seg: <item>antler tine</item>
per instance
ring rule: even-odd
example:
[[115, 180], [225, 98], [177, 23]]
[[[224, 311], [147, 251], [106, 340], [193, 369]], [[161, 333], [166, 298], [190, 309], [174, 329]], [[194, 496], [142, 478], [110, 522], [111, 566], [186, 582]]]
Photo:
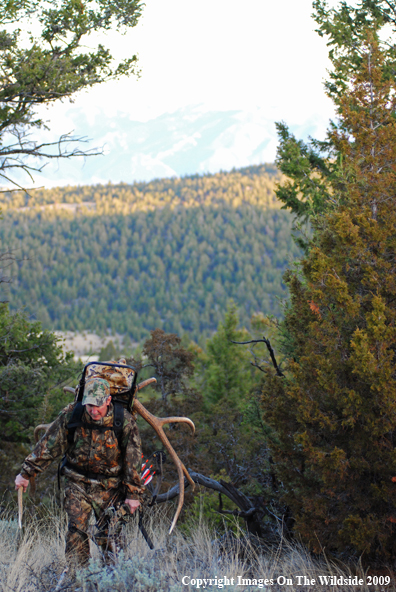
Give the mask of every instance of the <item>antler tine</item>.
[[165, 424], [168, 423], [186, 423], [191, 429], [193, 436], [195, 433], [195, 426], [193, 422], [189, 418], [176, 416], [177, 417], [159, 418], [155, 417], [161, 427]]
[[153, 377], [151, 377], [139, 383], [136, 388], [136, 391], [138, 391], [142, 389], [150, 384], [157, 382], [157, 380]]
[[63, 390], [65, 394], [68, 393], [76, 394], [75, 393], [75, 388], [67, 386], [65, 386], [64, 388], [63, 386]]
[[42, 429], [43, 430], [47, 431], [48, 429], [52, 424], [52, 421], [51, 423], [45, 424], [41, 424], [37, 426], [36, 427], [34, 430], [34, 438], [36, 443], [38, 442], [39, 438], [39, 433]]
[[184, 503], [184, 474], [194, 490], [195, 485], [191, 477], [183, 464], [172, 447], [168, 439], [163, 430], [162, 426], [166, 423], [187, 423], [194, 434], [195, 428], [193, 423], [190, 419], [182, 417], [158, 418], [150, 413], [136, 398], [133, 405], [134, 410], [153, 427], [162, 442], [169, 453], [177, 469], [179, 480], [179, 500], [175, 515], [172, 522], [169, 532], [170, 535], [177, 521]]

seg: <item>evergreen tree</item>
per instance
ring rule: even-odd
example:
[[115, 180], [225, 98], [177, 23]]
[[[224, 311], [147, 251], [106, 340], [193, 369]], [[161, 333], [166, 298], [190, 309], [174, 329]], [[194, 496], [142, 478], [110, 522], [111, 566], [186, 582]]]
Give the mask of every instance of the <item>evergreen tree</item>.
[[238, 328], [239, 318], [236, 306], [232, 304], [226, 312], [223, 319], [219, 324], [217, 332], [207, 342], [206, 352], [197, 350], [197, 367], [194, 379], [195, 386], [203, 397], [202, 413], [199, 418], [198, 446], [197, 461], [204, 462], [204, 473], [216, 475], [218, 479], [226, 477], [245, 493], [254, 497], [256, 507], [265, 514], [265, 505], [274, 501], [274, 491], [266, 435], [263, 430], [258, 401], [261, 371], [249, 364], [250, 355], [245, 346], [238, 344], [248, 339], [247, 330]]
[[110, 341], [103, 347], [102, 347], [99, 353], [99, 361], [105, 361], [118, 360], [121, 356], [121, 354], [116, 347], [113, 342], [114, 341]]
[[65, 354], [56, 335], [48, 331], [43, 331], [40, 322], [32, 322], [22, 313], [11, 314], [6, 303], [0, 303], [0, 310], [0, 485], [9, 487], [24, 457], [30, 452], [29, 445], [33, 440], [33, 429], [37, 424], [52, 421], [61, 408], [71, 401], [71, 395], [65, 396], [60, 386], [69, 383], [76, 384], [81, 365], [73, 361], [72, 353]]
[[224, 317], [224, 321], [220, 322], [216, 333], [207, 342], [207, 352], [204, 362], [205, 369], [203, 374], [204, 398], [212, 405], [219, 403], [220, 405], [234, 408], [243, 407], [244, 403], [244, 395], [249, 392], [253, 384], [252, 374], [248, 365], [248, 357], [245, 349], [232, 342], [245, 340], [248, 333], [244, 330], [238, 329], [239, 319], [236, 306], [231, 304]]
[[[329, 56], [334, 66], [330, 73], [329, 80], [325, 82], [325, 88], [328, 95], [334, 102], [336, 109], [340, 109], [347, 89], [351, 81], [361, 67], [365, 57], [364, 47], [367, 40], [367, 26], [384, 39], [391, 32], [396, 33], [396, 3], [392, 0], [361, 0], [354, 7], [344, 2], [337, 8], [329, 8], [325, 0], [314, 0], [313, 5], [315, 10], [313, 17], [318, 25], [317, 34], [326, 37], [329, 48]], [[280, 142], [276, 164], [288, 180], [277, 187], [276, 195], [285, 204], [283, 209], [290, 209], [296, 216], [297, 228], [301, 228], [300, 221], [305, 222], [339, 206], [333, 195], [333, 187], [337, 180], [338, 173], [343, 167], [342, 157], [333, 143], [331, 133], [325, 141], [319, 141], [311, 138], [308, 142], [297, 140], [284, 122], [276, 123]], [[382, 44], [383, 65], [382, 70], [384, 78], [393, 78], [396, 67], [396, 47], [391, 39]], [[300, 246], [307, 247], [308, 242], [299, 234], [296, 241]]]
[[186, 388], [185, 379], [193, 375], [194, 367], [193, 362], [194, 354], [186, 349], [182, 344], [182, 340], [175, 334], [166, 334], [162, 329], [156, 329], [151, 332], [151, 337], [145, 341], [142, 352], [147, 358], [148, 363], [146, 365], [154, 368], [157, 380], [156, 386], [161, 393], [162, 402], [166, 405], [168, 398], [177, 394], [183, 394]]
[[[18, 191], [0, 196], [0, 206], [4, 212], [4, 224], [0, 226], [0, 250], [17, 250], [18, 260], [8, 270], [14, 280], [4, 296], [10, 301], [11, 311], [24, 307], [48, 329], [88, 330], [102, 333], [109, 329], [120, 334], [128, 333], [134, 341], [141, 341], [155, 327], [180, 335], [187, 334], [202, 345], [213, 334], [222, 318], [229, 299], [233, 299], [239, 307], [241, 322], [248, 329], [251, 315], [260, 310], [268, 314], [281, 315], [279, 298], [287, 295], [282, 276], [291, 257], [300, 257], [300, 249], [293, 243], [290, 231], [293, 218], [288, 212], [280, 212], [274, 193], [275, 184], [282, 176], [274, 174], [271, 167], [262, 165], [232, 172], [175, 179], [158, 180], [143, 184], [91, 187], [71, 187], [35, 191], [29, 196]], [[91, 209], [69, 211], [66, 207], [82, 199], [92, 205]], [[169, 204], [170, 194], [185, 194], [188, 188], [190, 199], [180, 199], [175, 207]], [[242, 186], [246, 197], [236, 209], [232, 204]], [[110, 205], [111, 215], [104, 215], [103, 203]], [[127, 210], [125, 214], [120, 208], [121, 197]]]
[[[297, 531], [317, 552], [322, 548], [380, 555], [394, 554], [395, 536], [395, 485], [391, 480], [396, 474], [395, 432], [396, 424], [395, 326], [396, 312], [396, 201], [394, 188], [396, 183], [396, 83], [388, 68], [394, 49], [379, 42], [379, 33], [384, 21], [380, 14], [363, 14], [369, 3], [361, 2], [359, 15], [363, 20], [364, 30], [359, 21], [359, 46], [348, 37], [342, 52], [332, 56], [335, 67], [329, 91], [336, 100], [339, 122], [329, 130], [327, 161], [316, 169], [317, 186], [326, 186], [327, 202], [318, 200], [308, 213], [314, 228], [314, 235], [298, 270], [286, 272], [286, 280], [292, 297], [282, 325], [285, 378], [267, 371], [263, 393], [264, 418], [275, 431], [271, 446], [277, 473], [285, 488], [284, 500], [293, 511]], [[315, 202], [308, 189], [299, 199], [302, 205]], [[337, 16], [344, 18], [347, 7], [343, 3]], [[380, 7], [383, 2], [370, 2], [372, 7]], [[348, 48], [351, 67], [346, 69]]]

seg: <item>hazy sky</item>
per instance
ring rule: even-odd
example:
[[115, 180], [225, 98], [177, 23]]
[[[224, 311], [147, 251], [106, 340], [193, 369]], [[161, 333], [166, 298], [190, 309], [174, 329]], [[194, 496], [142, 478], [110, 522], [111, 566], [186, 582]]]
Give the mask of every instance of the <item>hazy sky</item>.
[[[274, 161], [277, 142], [274, 121], [285, 120], [298, 135], [312, 133], [319, 138], [323, 138], [329, 120], [333, 115], [332, 104], [324, 94], [323, 81], [329, 66], [326, 43], [314, 30], [316, 25], [311, 16], [312, 11], [311, 0], [218, 0], [147, 0], [139, 24], [123, 36], [113, 32], [92, 39], [92, 48], [98, 41], [110, 47], [116, 57], [123, 58], [138, 53], [141, 78], [131, 77], [100, 85], [76, 96], [73, 105], [65, 101], [47, 109], [44, 116], [55, 135], [74, 130], [76, 134], [88, 135], [92, 140], [91, 146], [104, 146], [113, 159], [102, 157], [88, 159], [91, 167], [102, 172], [106, 180], [114, 181], [153, 178], [170, 164], [161, 162], [162, 154], [173, 150], [173, 141], [192, 142], [187, 132], [183, 135], [183, 126], [192, 112], [191, 108], [179, 115], [181, 109], [193, 106], [201, 112], [241, 110], [240, 120], [246, 122], [246, 133], [241, 122], [238, 133], [250, 137], [255, 134], [268, 142], [263, 158]], [[163, 145], [161, 154], [155, 154], [137, 138], [134, 147], [126, 142], [136, 135], [134, 130], [124, 128], [126, 121], [151, 122], [166, 113], [175, 113], [177, 132], [172, 136], [172, 124], [161, 140]], [[88, 164], [82, 173], [82, 163], [75, 159], [70, 163], [50, 164], [38, 178], [37, 183], [53, 184], [97, 182], [98, 174], [88, 177]], [[210, 162], [205, 160], [196, 171], [187, 169], [189, 174], [206, 170], [214, 173], [218, 162], [218, 169], [254, 164], [248, 155], [239, 157], [237, 135], [232, 139], [234, 157], [222, 160], [224, 135], [217, 142], [217, 152]], [[126, 141], [122, 157], [131, 163], [116, 172], [114, 163], [122, 146], [122, 135]], [[118, 140], [108, 144], [103, 132], [99, 132], [100, 123]], [[140, 158], [144, 164], [135, 167], [136, 158]], [[151, 147], [156, 132], [150, 131]], [[147, 161], [155, 164], [144, 169]], [[140, 125], [141, 138], [145, 135]]]
[[[110, 34], [100, 39], [112, 47], [115, 55], [126, 56], [135, 53], [139, 54], [140, 79], [129, 78], [99, 86], [81, 94], [76, 98], [75, 105], [84, 107], [88, 115], [98, 107], [112, 114], [118, 110], [130, 113], [134, 119], [143, 121], [190, 104], [201, 104], [210, 109], [238, 109], [249, 110], [255, 107], [265, 107], [270, 117], [302, 122], [315, 113], [327, 119], [331, 114], [331, 104], [324, 94], [322, 84], [328, 66], [326, 42], [314, 32], [315, 24], [310, 16], [312, 12], [311, 0], [243, 0], [202, 0], [198, 2], [190, 0], [147, 0], [140, 23], [125, 36]], [[57, 118], [70, 106], [66, 103], [56, 109]]]

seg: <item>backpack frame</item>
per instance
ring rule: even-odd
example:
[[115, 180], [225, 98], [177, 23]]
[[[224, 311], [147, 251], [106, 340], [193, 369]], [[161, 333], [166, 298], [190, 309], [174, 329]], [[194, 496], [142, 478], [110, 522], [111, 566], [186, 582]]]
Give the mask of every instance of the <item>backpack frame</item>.
[[[119, 447], [121, 447], [121, 441], [124, 417], [124, 407], [131, 413], [136, 390], [137, 372], [135, 368], [126, 364], [107, 362], [90, 362], [84, 366], [81, 378], [78, 387], [75, 405], [70, 419], [67, 425], [68, 434], [67, 439], [70, 446], [74, 441], [74, 436], [76, 428], [82, 426], [101, 431], [113, 430], [118, 440]], [[114, 413], [113, 426], [108, 427], [100, 426], [94, 428], [90, 425], [82, 421], [82, 416], [84, 411], [84, 407], [82, 403], [84, 392], [86, 379], [87, 369], [94, 365], [118, 368], [126, 368], [133, 371], [133, 379], [130, 389], [116, 395], [111, 395], [114, 408]]]

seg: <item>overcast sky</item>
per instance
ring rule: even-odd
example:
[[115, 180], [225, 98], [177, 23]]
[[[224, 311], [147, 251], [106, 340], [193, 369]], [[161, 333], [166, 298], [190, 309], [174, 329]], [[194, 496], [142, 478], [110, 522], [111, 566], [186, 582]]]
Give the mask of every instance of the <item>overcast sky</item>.
[[[144, 122], [191, 105], [198, 106], [204, 110], [237, 110], [253, 112], [258, 109], [270, 121], [284, 120], [292, 126], [307, 125], [312, 119], [323, 136], [329, 119], [333, 114], [331, 101], [324, 95], [323, 82], [329, 66], [326, 43], [315, 31], [315, 23], [311, 17], [312, 9], [311, 0], [206, 0], [147, 0], [140, 23], [125, 36], [109, 33], [98, 40], [111, 47], [115, 56], [122, 58], [138, 53], [141, 76], [100, 85], [75, 97], [73, 108], [83, 109], [90, 124], [101, 111], [117, 120], [117, 115], [127, 114], [131, 120]], [[70, 103], [66, 101], [47, 110], [46, 115], [54, 131], [61, 133], [73, 128]]]
[[[314, 112], [329, 118], [331, 114], [331, 104], [324, 94], [322, 84], [328, 65], [326, 42], [314, 32], [315, 23], [311, 17], [312, 9], [311, 0], [246, 0], [242, 3], [238, 0], [147, 0], [140, 23], [125, 36], [110, 34], [99, 39], [112, 47], [114, 54], [120, 57], [138, 53], [141, 72], [140, 80], [133, 77], [99, 86], [77, 96], [75, 104], [84, 107], [88, 113], [96, 106], [113, 113], [119, 110], [130, 113], [134, 119], [142, 121], [190, 104], [203, 104], [209, 109], [248, 109], [264, 106], [273, 117], [303, 121]], [[63, 111], [69, 106], [65, 102]]]

